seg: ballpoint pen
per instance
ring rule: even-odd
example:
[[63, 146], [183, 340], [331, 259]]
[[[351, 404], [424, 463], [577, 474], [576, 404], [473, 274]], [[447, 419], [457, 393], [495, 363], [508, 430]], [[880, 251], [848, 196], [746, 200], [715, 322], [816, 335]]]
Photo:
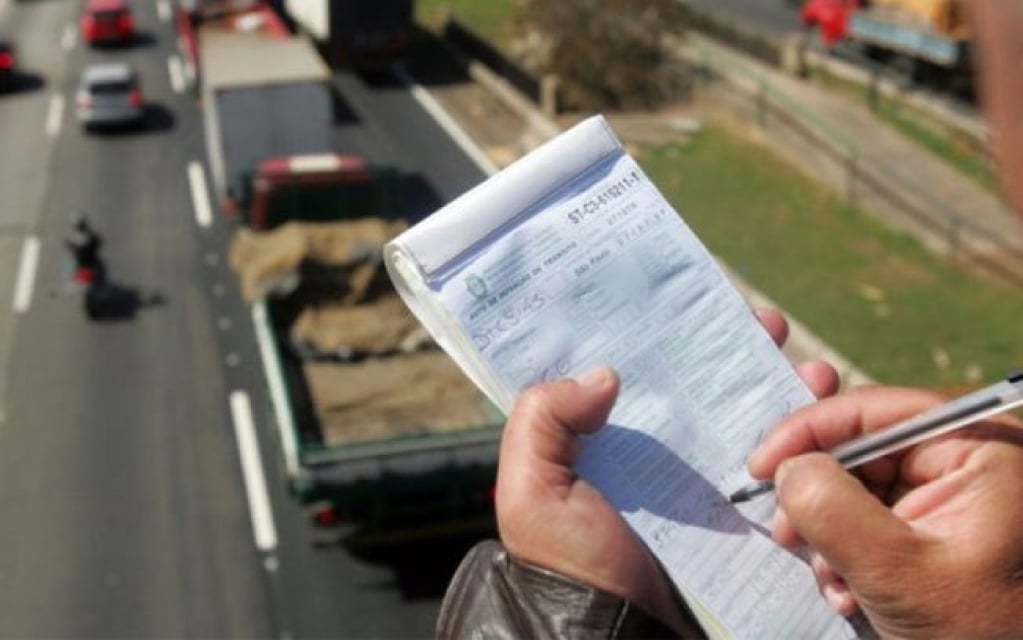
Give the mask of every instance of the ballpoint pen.
[[[957, 398], [914, 417], [880, 431], [867, 434], [837, 447], [830, 452], [843, 467], [850, 469], [931, 438], [969, 425], [983, 419], [1023, 405], [1023, 371], [990, 386]], [[729, 495], [729, 502], [736, 503], [744, 502], [774, 489], [774, 481], [768, 480], [751, 484]]]

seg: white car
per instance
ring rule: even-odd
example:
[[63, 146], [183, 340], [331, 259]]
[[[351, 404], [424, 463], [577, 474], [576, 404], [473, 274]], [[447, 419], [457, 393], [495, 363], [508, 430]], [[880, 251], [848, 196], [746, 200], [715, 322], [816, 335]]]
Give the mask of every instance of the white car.
[[76, 96], [76, 109], [79, 120], [85, 128], [134, 124], [138, 123], [143, 119], [145, 112], [145, 105], [137, 75], [127, 63], [101, 63], [87, 66], [82, 73]]

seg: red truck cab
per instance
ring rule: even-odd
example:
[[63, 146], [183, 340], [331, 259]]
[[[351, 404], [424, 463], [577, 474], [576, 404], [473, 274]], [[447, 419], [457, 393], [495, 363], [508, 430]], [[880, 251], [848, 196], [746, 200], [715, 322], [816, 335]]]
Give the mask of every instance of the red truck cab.
[[252, 186], [248, 193], [235, 194], [228, 208], [240, 212], [249, 227], [261, 230], [271, 229], [287, 221], [332, 221], [344, 216], [345, 212], [355, 212], [367, 216], [389, 215], [395, 213], [393, 169], [370, 165], [358, 156], [327, 153], [271, 158], [259, 163], [250, 181], [245, 181]]
[[823, 42], [829, 48], [847, 36], [849, 21], [852, 13], [864, 5], [864, 0], [809, 0], [803, 4], [800, 15], [803, 27], [809, 29], [815, 27], [819, 27]]

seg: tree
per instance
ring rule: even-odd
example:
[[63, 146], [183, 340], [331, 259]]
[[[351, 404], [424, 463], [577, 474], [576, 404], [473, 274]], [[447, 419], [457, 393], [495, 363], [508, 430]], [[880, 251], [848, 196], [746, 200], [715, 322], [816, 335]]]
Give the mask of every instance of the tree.
[[561, 82], [562, 98], [569, 107], [591, 110], [604, 109], [651, 108], [686, 95], [690, 85], [690, 74], [686, 65], [671, 53], [673, 42], [677, 42], [683, 33], [684, 11], [677, 0], [523, 0], [523, 36], [517, 48], [521, 58], [537, 72], [556, 75]]

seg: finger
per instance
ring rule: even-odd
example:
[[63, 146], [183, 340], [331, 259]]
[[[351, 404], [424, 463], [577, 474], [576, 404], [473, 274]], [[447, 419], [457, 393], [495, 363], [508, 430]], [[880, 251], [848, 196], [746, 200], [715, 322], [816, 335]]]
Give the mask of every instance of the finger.
[[834, 395], [839, 390], [840, 380], [837, 370], [828, 363], [821, 361], [810, 361], [799, 364], [796, 368], [797, 373], [818, 399]]
[[788, 323], [783, 314], [776, 310], [772, 309], [759, 309], [754, 312], [760, 322], [777, 346], [782, 346], [788, 337], [789, 329]]
[[817, 551], [810, 552], [810, 565], [818, 583], [823, 588], [825, 585], [834, 583], [838, 584], [840, 588], [846, 588], [842, 579], [834, 570], [823, 556]]
[[917, 539], [908, 524], [897, 517], [856, 479], [845, 471], [832, 457], [821, 453], [811, 453], [786, 460], [775, 478], [779, 503], [794, 531], [830, 565], [831, 569], [851, 585], [878, 583], [876, 576], [905, 567], [917, 545]]
[[811, 556], [811, 566], [817, 582], [819, 590], [834, 610], [845, 616], [853, 614], [858, 607], [855, 597], [843, 579], [835, 572], [821, 555], [815, 552]]
[[795, 549], [804, 545], [805, 543], [790, 522], [786, 514], [780, 508], [775, 511], [772, 526], [772, 537], [778, 544], [788, 549]]
[[[884, 502], [891, 490], [892, 480], [897, 470], [897, 464], [886, 459], [877, 461], [858, 470], [856, 474], [868, 490]], [[777, 509], [774, 514], [772, 526], [772, 537], [779, 545], [793, 550], [806, 544], [794, 527], [783, 510]]]
[[1013, 441], [1003, 439], [1003, 434], [1011, 436], [1015, 428], [993, 422], [985, 422], [957, 434], [951, 434], [943, 439], [919, 445], [902, 460], [901, 471], [904, 484], [892, 511], [902, 519], [917, 521], [926, 517], [930, 511], [944, 507], [972, 486], [975, 492], [979, 477], [990, 483], [997, 473], [991, 470], [1023, 469], [1023, 447]]
[[1013, 447], [1023, 447], [1023, 423], [1011, 415], [1004, 415], [994, 417], [914, 447], [905, 457], [902, 463], [901, 470], [904, 479], [912, 485], [921, 485], [935, 480], [962, 466], [978, 448], [1004, 443]]
[[854, 595], [846, 586], [835, 583], [829, 583], [821, 586], [821, 593], [833, 610], [840, 615], [846, 617], [853, 615], [859, 610], [859, 605]]
[[888, 387], [861, 387], [831, 398], [826, 399], [797, 411], [779, 423], [751, 455], [747, 465], [752, 476], [759, 478], [771, 477], [783, 459], [811, 451], [828, 450], [859, 435], [888, 426], [937, 404], [941, 401], [941, 397], [934, 393], [911, 389]]

